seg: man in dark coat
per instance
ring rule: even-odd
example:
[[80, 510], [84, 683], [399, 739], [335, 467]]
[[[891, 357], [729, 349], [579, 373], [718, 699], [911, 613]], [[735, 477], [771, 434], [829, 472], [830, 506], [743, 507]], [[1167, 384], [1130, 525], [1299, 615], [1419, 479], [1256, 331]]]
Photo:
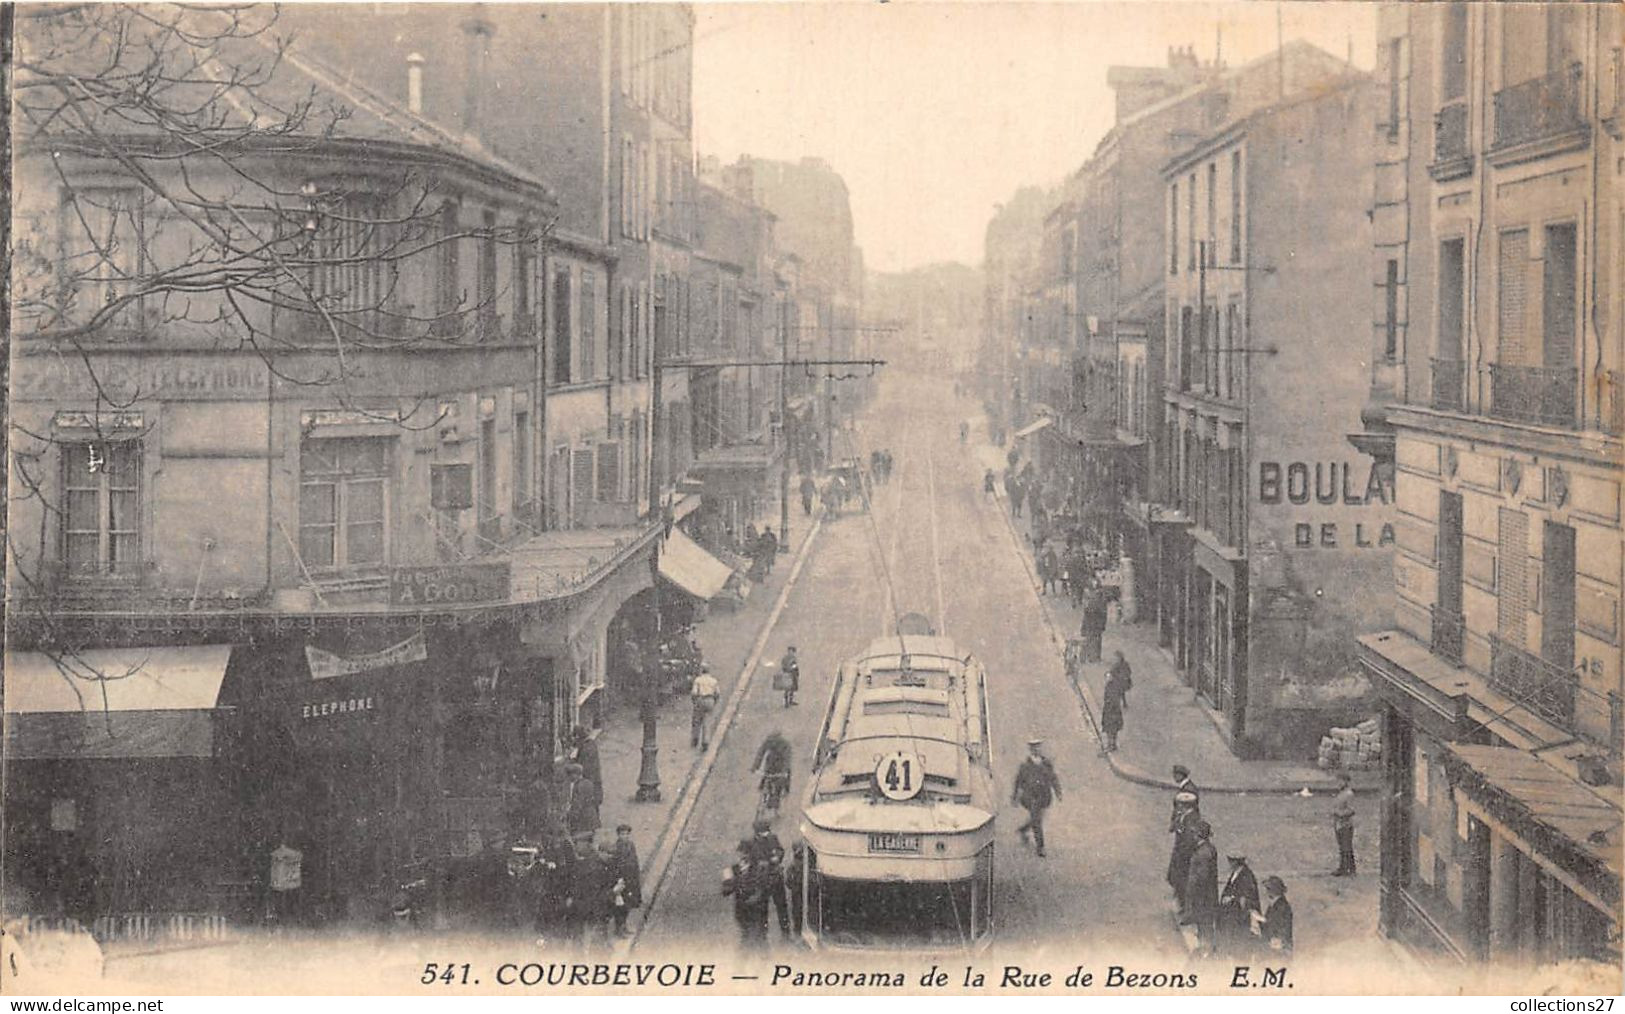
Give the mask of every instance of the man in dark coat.
[[1191, 807], [1199, 807], [1199, 792], [1192, 779], [1189, 771], [1185, 766], [1176, 764], [1172, 769], [1172, 774], [1175, 785], [1175, 798], [1173, 812], [1170, 823], [1170, 831], [1173, 830], [1173, 824], [1178, 818], [1180, 810], [1178, 797], [1180, 793], [1188, 793], [1192, 798]]
[[762, 531], [759, 542], [767, 573], [771, 573], [774, 567], [779, 548], [778, 538], [769, 526]]
[[626, 923], [631, 911], [642, 905], [640, 862], [632, 836], [632, 829], [630, 825], [623, 823], [617, 826], [617, 838], [612, 849], [609, 862], [615, 932], [620, 937], [627, 936]]
[[1042, 594], [1049, 594], [1053, 592], [1055, 583], [1057, 579], [1059, 567], [1053, 547], [1046, 545], [1039, 557], [1037, 564], [1038, 574], [1041, 582]]
[[805, 516], [810, 516], [813, 499], [817, 491], [817, 484], [810, 474], [803, 474], [799, 486], [799, 491], [801, 503]]
[[1103, 634], [1107, 624], [1108, 599], [1104, 591], [1091, 576], [1085, 578], [1087, 585], [1082, 604], [1083, 616], [1080, 627], [1080, 636], [1085, 643], [1085, 661], [1098, 664], [1101, 660]]
[[1356, 874], [1356, 863], [1354, 847], [1354, 822], [1353, 789], [1346, 774], [1341, 780], [1340, 790], [1336, 798], [1332, 812], [1333, 829], [1339, 852], [1339, 863], [1332, 876], [1352, 876]]
[[1108, 670], [1103, 695], [1101, 714], [1101, 730], [1104, 738], [1103, 751], [1109, 753], [1117, 750], [1117, 736], [1123, 727], [1127, 692], [1132, 687], [1131, 670], [1121, 650], [1114, 652], [1114, 661]]
[[1264, 888], [1268, 904], [1260, 921], [1260, 936], [1269, 951], [1290, 955], [1293, 949], [1293, 911], [1285, 896], [1286, 888], [1280, 877], [1274, 875], [1265, 878]]
[[590, 834], [576, 836], [576, 852], [569, 901], [575, 935], [584, 949], [592, 949], [607, 932], [611, 906], [609, 870], [604, 858], [595, 845]]
[[1032, 739], [1028, 741], [1029, 753], [1017, 771], [1012, 800], [1028, 811], [1028, 820], [1017, 829], [1024, 844], [1031, 832], [1038, 857], [1046, 856], [1043, 822], [1045, 812], [1052, 803], [1063, 796], [1052, 762], [1041, 753], [1042, 740]]
[[600, 825], [599, 806], [598, 802], [599, 792], [598, 787], [584, 778], [582, 766], [576, 762], [566, 765], [567, 786], [565, 793], [565, 817], [566, 829], [572, 837], [585, 833], [590, 834], [597, 831]]
[[1174, 837], [1165, 879], [1173, 889], [1180, 920], [1184, 918], [1186, 907], [1186, 889], [1190, 858], [1197, 843], [1194, 833], [1194, 825], [1201, 821], [1195, 795], [1187, 792], [1180, 792], [1175, 794], [1174, 813], [1169, 828]]
[[603, 789], [601, 764], [597, 744], [584, 726], [576, 726], [573, 733], [575, 747], [573, 761], [581, 767], [582, 778], [592, 787], [593, 803], [597, 807], [603, 803]]
[[755, 846], [751, 838], [741, 839], [738, 845], [739, 858], [724, 874], [723, 894], [732, 896], [736, 923], [740, 931], [742, 948], [746, 950], [764, 949], [766, 945], [767, 923], [769, 900], [764, 873], [753, 860]]
[[1218, 911], [1217, 854], [1211, 840], [1211, 827], [1206, 821], [1198, 820], [1191, 827], [1197, 842], [1189, 857], [1185, 895], [1185, 916], [1182, 922], [1193, 926], [1197, 935], [1197, 949], [1200, 954], [1212, 953], [1216, 919]]
[[1251, 923], [1254, 916], [1260, 911], [1258, 883], [1244, 856], [1230, 854], [1228, 876], [1219, 896], [1219, 907], [1216, 922], [1216, 943], [1220, 953], [1235, 956], [1246, 956], [1252, 949]]
[[539, 859], [536, 928], [544, 937], [553, 934], [569, 934], [574, 922], [569, 904], [575, 875], [574, 870], [576, 854], [573, 844], [560, 826], [554, 826], [545, 836]]

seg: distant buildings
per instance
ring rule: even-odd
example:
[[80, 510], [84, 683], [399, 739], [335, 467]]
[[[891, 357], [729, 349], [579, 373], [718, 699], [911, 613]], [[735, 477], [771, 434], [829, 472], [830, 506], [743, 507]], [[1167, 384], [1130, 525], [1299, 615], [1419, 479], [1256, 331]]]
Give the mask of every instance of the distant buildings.
[[979, 343], [984, 279], [980, 271], [962, 264], [946, 263], [900, 272], [870, 272], [867, 290], [866, 309], [877, 326], [888, 328], [885, 339], [889, 354], [904, 353], [916, 364], [932, 363], [943, 371], [970, 372]]
[[1360, 639], [1361, 658], [1386, 703], [1387, 802], [1383, 808], [1382, 925], [1384, 932], [1434, 954], [1515, 965], [1594, 957], [1618, 968], [1621, 924], [1622, 560], [1621, 516], [1625, 289], [1622, 121], [1625, 111], [1620, 15], [1615, 7], [1562, 4], [1514, 7], [1453, 3], [1384, 8], [1379, 21], [1379, 96], [1375, 162], [1371, 400], [1358, 440], [1380, 460], [1394, 462], [1397, 495], [1394, 629]]

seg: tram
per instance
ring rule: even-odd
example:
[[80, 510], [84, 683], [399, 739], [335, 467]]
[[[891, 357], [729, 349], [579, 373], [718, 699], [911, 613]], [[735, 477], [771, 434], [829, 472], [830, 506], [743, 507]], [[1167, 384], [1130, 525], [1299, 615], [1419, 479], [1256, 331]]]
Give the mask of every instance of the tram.
[[982, 950], [992, 941], [993, 929], [994, 822], [997, 808], [985, 673], [980, 664], [913, 614], [900, 621], [897, 635], [880, 638], [842, 665], [831, 694], [803, 804], [800, 830], [804, 845], [800, 873], [804, 941], [815, 950], [883, 949], [938, 953]]

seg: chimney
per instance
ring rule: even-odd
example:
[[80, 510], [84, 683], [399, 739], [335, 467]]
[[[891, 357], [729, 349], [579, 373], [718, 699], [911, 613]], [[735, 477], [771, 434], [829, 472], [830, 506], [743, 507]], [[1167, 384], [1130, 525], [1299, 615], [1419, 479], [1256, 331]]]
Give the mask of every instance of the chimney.
[[408, 109], [412, 114], [423, 115], [423, 67], [427, 61], [419, 52], [412, 52], [406, 57], [408, 85]]
[[480, 15], [480, 5], [474, 5], [472, 14], [461, 22], [465, 43], [464, 103], [462, 128], [465, 139], [477, 144], [480, 140], [480, 96], [488, 86], [487, 71], [490, 40], [494, 33], [494, 25]]

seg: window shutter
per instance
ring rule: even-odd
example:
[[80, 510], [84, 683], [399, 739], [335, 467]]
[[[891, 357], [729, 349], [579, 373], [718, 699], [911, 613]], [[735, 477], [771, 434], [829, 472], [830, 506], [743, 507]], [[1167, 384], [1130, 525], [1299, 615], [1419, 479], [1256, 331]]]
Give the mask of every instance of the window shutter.
[[598, 444], [597, 453], [597, 499], [601, 502], [610, 503], [622, 501], [620, 475], [620, 445], [618, 441], [605, 441]]
[[594, 498], [594, 453], [592, 448], [581, 448], [570, 451], [571, 459], [571, 517], [574, 524], [581, 527], [589, 524], [589, 517]]
[[571, 528], [570, 487], [570, 450], [565, 447], [558, 447], [555, 451], [550, 464], [551, 471], [546, 509], [550, 525], [555, 528]]

